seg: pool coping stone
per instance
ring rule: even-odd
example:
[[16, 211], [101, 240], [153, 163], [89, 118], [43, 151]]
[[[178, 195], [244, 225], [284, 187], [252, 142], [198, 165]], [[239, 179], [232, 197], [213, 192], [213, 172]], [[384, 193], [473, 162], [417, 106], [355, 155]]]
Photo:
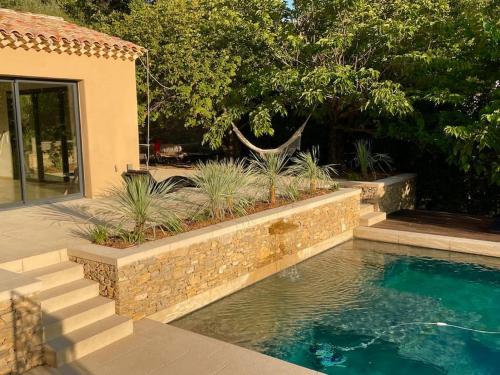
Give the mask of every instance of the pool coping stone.
[[487, 241], [481, 240], [430, 234], [379, 228], [360, 226], [354, 229], [354, 237], [360, 239], [421, 247], [463, 253], [495, 257], [500, 257], [500, 242]]

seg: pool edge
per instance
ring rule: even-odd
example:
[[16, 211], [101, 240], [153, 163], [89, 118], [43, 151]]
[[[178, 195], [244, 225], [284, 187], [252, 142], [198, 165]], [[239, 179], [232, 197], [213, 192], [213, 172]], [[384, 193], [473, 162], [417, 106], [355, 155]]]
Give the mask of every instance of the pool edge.
[[454, 252], [494, 257], [500, 258], [500, 242], [487, 241], [439, 235], [378, 228], [372, 227], [363, 227], [361, 226], [354, 229], [354, 238], [403, 245], [407, 245], [427, 248]]

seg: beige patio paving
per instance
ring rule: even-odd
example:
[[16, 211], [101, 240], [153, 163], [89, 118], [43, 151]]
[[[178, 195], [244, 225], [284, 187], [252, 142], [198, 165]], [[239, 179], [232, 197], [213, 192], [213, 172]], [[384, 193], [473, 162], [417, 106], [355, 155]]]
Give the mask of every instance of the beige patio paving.
[[[2, 264], [24, 258], [38, 255], [90, 242], [85, 231], [90, 224], [100, 223], [97, 211], [102, 205], [104, 198], [90, 199], [83, 198], [55, 203], [0, 210], [0, 269]], [[190, 216], [205, 199], [195, 188], [183, 188], [173, 193], [175, 199], [171, 204], [172, 209], [182, 218]], [[152, 176], [159, 181], [174, 175], [181, 176], [186, 176], [193, 173], [192, 169], [187, 169], [180, 172], [176, 169], [168, 168], [151, 169]], [[256, 187], [247, 192], [249, 197], [257, 197], [264, 193]]]
[[105, 375], [121, 375], [125, 374], [144, 375], [158, 375], [162, 374], [183, 375], [288, 375], [311, 375], [320, 373], [249, 350], [243, 348], [148, 319], [144, 319], [134, 323], [134, 334], [88, 356], [57, 369], [46, 367], [37, 367], [26, 374], [31, 375], [51, 375], [55, 374], [68, 375], [86, 374]]
[[[49, 204], [4, 210], [0, 211], [0, 264], [38, 255], [57, 250], [66, 249], [73, 246], [90, 242], [86, 234], [86, 230], [90, 224], [95, 224], [100, 222], [96, 212], [102, 205], [103, 199], [83, 199], [74, 200]], [[172, 207], [181, 217], [188, 214], [202, 198], [193, 189], [183, 188], [174, 194], [178, 201], [172, 203]]]
[[83, 231], [92, 216], [91, 211], [94, 202], [89, 199], [79, 199], [71, 201], [45, 205], [26, 207], [0, 211], [0, 264], [22, 258], [29, 257], [60, 249], [66, 248], [70, 245], [89, 242], [83, 235]]

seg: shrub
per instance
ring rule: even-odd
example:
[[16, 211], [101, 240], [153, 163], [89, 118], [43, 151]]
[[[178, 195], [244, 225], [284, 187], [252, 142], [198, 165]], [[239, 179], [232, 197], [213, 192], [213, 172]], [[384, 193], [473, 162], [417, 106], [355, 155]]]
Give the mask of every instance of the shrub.
[[318, 185], [318, 181], [332, 183], [332, 174], [338, 174], [332, 164], [323, 166], [319, 165], [318, 150], [315, 146], [310, 152], [299, 152], [297, 156], [292, 158], [291, 160], [293, 164], [291, 170], [294, 175], [309, 182], [309, 188], [310, 192], [316, 192]]
[[373, 153], [372, 150], [371, 142], [363, 139], [355, 142], [355, 146], [356, 154], [353, 161], [355, 166], [360, 169], [363, 178], [368, 178], [368, 172], [376, 173], [377, 168], [383, 172], [387, 172], [392, 170], [393, 161], [391, 157], [387, 154], [379, 153]]
[[183, 226], [181, 221], [169, 205], [173, 200], [173, 196], [170, 194], [175, 184], [167, 182], [161, 183], [156, 182], [148, 176], [139, 175], [126, 178], [121, 186], [112, 188], [109, 192], [108, 199], [104, 206], [102, 212], [112, 217], [111, 223], [119, 222], [113, 226], [117, 229], [118, 234], [127, 242], [136, 243], [140, 243], [144, 241], [148, 232], [151, 231], [156, 238], [156, 230], [175, 232], [181, 231]]
[[92, 242], [101, 245], [105, 244], [109, 239], [111, 235], [110, 233], [110, 229], [103, 225], [97, 224], [88, 228], [87, 231], [89, 237]]
[[284, 185], [282, 191], [280, 195], [284, 197], [286, 199], [292, 201], [297, 201], [300, 197], [300, 189], [299, 182], [298, 180], [294, 178], [290, 178]]
[[281, 153], [273, 153], [269, 154], [262, 154], [258, 155], [254, 154], [250, 162], [251, 168], [265, 187], [268, 192], [268, 199], [269, 203], [274, 204], [276, 203], [277, 190], [279, 185], [282, 184], [284, 178], [290, 176], [290, 172], [286, 166], [289, 159], [286, 154]]
[[212, 161], [197, 164], [196, 173], [191, 178], [196, 188], [206, 197], [206, 201], [202, 206], [202, 211], [207, 213], [210, 218], [218, 221], [223, 220], [228, 213], [232, 215], [239, 214], [244, 214], [249, 203], [249, 199], [245, 198], [244, 190], [249, 186], [252, 179], [252, 171], [245, 167], [243, 161], [236, 162], [234, 161], [226, 160], [224, 161]]

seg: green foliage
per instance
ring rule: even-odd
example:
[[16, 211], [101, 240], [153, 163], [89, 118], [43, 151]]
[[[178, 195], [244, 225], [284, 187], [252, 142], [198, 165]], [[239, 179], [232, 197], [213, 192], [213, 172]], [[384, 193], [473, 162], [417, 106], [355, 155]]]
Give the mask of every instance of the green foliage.
[[[150, 69], [156, 80], [151, 81], [152, 126], [165, 127], [173, 123], [205, 129], [205, 143], [216, 149], [221, 146], [233, 123], [244, 125], [256, 136], [274, 136], [277, 125], [287, 118], [299, 118], [305, 114], [314, 113], [310, 126], [321, 125], [330, 134], [320, 134], [329, 149], [328, 160], [339, 163], [343, 156], [335, 154], [343, 142], [342, 134], [368, 134], [411, 143], [423, 153], [444, 156], [448, 163], [461, 169], [468, 179], [477, 178], [499, 186], [498, 71], [500, 56], [500, 2], [493, 0], [294, 0], [294, 8], [287, 8], [283, 0], [155, 0], [106, 1], [60, 0], [0, 0], [1, 6], [70, 17], [78, 22], [138, 43], [149, 50]], [[146, 95], [145, 57], [138, 62], [139, 122], [145, 121]]]
[[327, 165], [321, 166], [319, 163], [319, 152], [317, 148], [313, 146], [312, 151], [304, 152], [299, 152], [298, 155], [291, 159], [292, 165], [290, 168], [293, 175], [306, 180], [309, 182], [309, 188], [310, 192], [316, 191], [318, 186], [318, 182], [328, 183], [328, 184], [332, 183], [332, 175], [337, 173], [333, 165]]
[[249, 186], [252, 180], [252, 172], [244, 166], [243, 161], [235, 162], [228, 159], [223, 161], [210, 161], [198, 164], [194, 175], [191, 179], [196, 187], [205, 197], [206, 201], [201, 208], [202, 213], [206, 212], [211, 219], [219, 221], [225, 219], [226, 215], [244, 214], [250, 202], [245, 195], [245, 191]]
[[70, 18], [61, 5], [61, 1], [57, 0], [0, 0], [0, 8], [6, 8], [13, 9], [19, 11], [27, 12], [50, 15], [51, 16], [62, 17], [67, 19]]
[[[492, 184], [500, 186], [500, 108], [494, 109], [487, 107], [483, 111], [478, 121], [464, 125], [458, 126], [449, 126], [445, 127], [445, 132], [457, 140], [454, 146], [452, 156], [466, 172], [472, 170], [475, 175], [484, 176], [489, 179]], [[500, 104], [500, 100], [495, 103], [498, 108]]]
[[415, 142], [422, 151], [447, 155], [448, 162], [461, 168], [466, 178], [487, 179], [492, 184], [500, 185], [498, 166], [499, 129], [494, 119], [498, 104], [498, 70], [500, 54], [499, 21], [500, 5], [497, 1], [477, 0], [444, 1], [427, 4], [433, 14], [417, 13], [418, 17], [426, 22], [428, 26], [412, 34], [409, 40], [399, 44], [399, 48], [385, 54], [378, 64], [384, 64], [388, 76], [400, 83], [413, 103], [414, 111], [404, 122], [389, 120], [379, 128], [379, 134]]
[[260, 183], [264, 186], [268, 193], [268, 203], [275, 204], [278, 193], [278, 189], [282, 187], [284, 182], [287, 177], [291, 176], [290, 170], [286, 168], [289, 160], [287, 155], [283, 153], [271, 153], [267, 154], [253, 154], [253, 157], [250, 161], [250, 168], [258, 177]]
[[[300, 23], [291, 22], [294, 16], [281, 0], [256, 0], [241, 2], [226, 0], [160, 0], [153, 3], [133, 0], [129, 6], [129, 12], [113, 19], [111, 31], [148, 48], [151, 60], [151, 71], [158, 81], [152, 81], [152, 119], [158, 124], [180, 119], [187, 126], [199, 126], [206, 129], [205, 141], [215, 148], [219, 146], [232, 123], [248, 119], [253, 133], [258, 136], [274, 134], [273, 121], [274, 116], [286, 117], [290, 111], [309, 112], [317, 106], [336, 111], [371, 111], [399, 116], [411, 111], [411, 106], [398, 84], [381, 78], [380, 72], [362, 65], [351, 65], [332, 59], [331, 50], [324, 38], [316, 41], [304, 36]], [[143, 99], [145, 91], [145, 71], [141, 68], [139, 88]], [[144, 119], [144, 106], [141, 106], [140, 120]]]
[[283, 182], [280, 194], [284, 199], [291, 201], [297, 201], [300, 197], [301, 192], [300, 189], [300, 181], [296, 178], [292, 176]]
[[140, 176], [127, 177], [121, 186], [112, 188], [109, 192], [108, 197], [99, 213], [103, 215], [103, 219], [109, 222], [108, 227], [114, 227], [116, 232], [128, 242], [133, 243], [142, 243], [145, 239], [150, 231], [155, 238], [157, 230], [173, 232], [178, 232], [183, 229], [183, 225], [181, 221], [173, 211], [172, 207], [173, 197], [171, 193], [174, 186], [172, 183], [157, 183], [148, 176]]
[[388, 172], [392, 170], [393, 163], [392, 159], [389, 155], [381, 153], [372, 153], [372, 146], [370, 141], [363, 139], [355, 142], [355, 146], [356, 154], [353, 161], [355, 166], [360, 169], [363, 178], [368, 178], [368, 172], [375, 174], [378, 169], [384, 172]]
[[87, 232], [88, 236], [92, 242], [97, 244], [99, 245], [103, 245], [107, 243], [111, 235], [110, 233], [110, 229], [106, 226], [97, 224], [92, 226], [87, 229]]

